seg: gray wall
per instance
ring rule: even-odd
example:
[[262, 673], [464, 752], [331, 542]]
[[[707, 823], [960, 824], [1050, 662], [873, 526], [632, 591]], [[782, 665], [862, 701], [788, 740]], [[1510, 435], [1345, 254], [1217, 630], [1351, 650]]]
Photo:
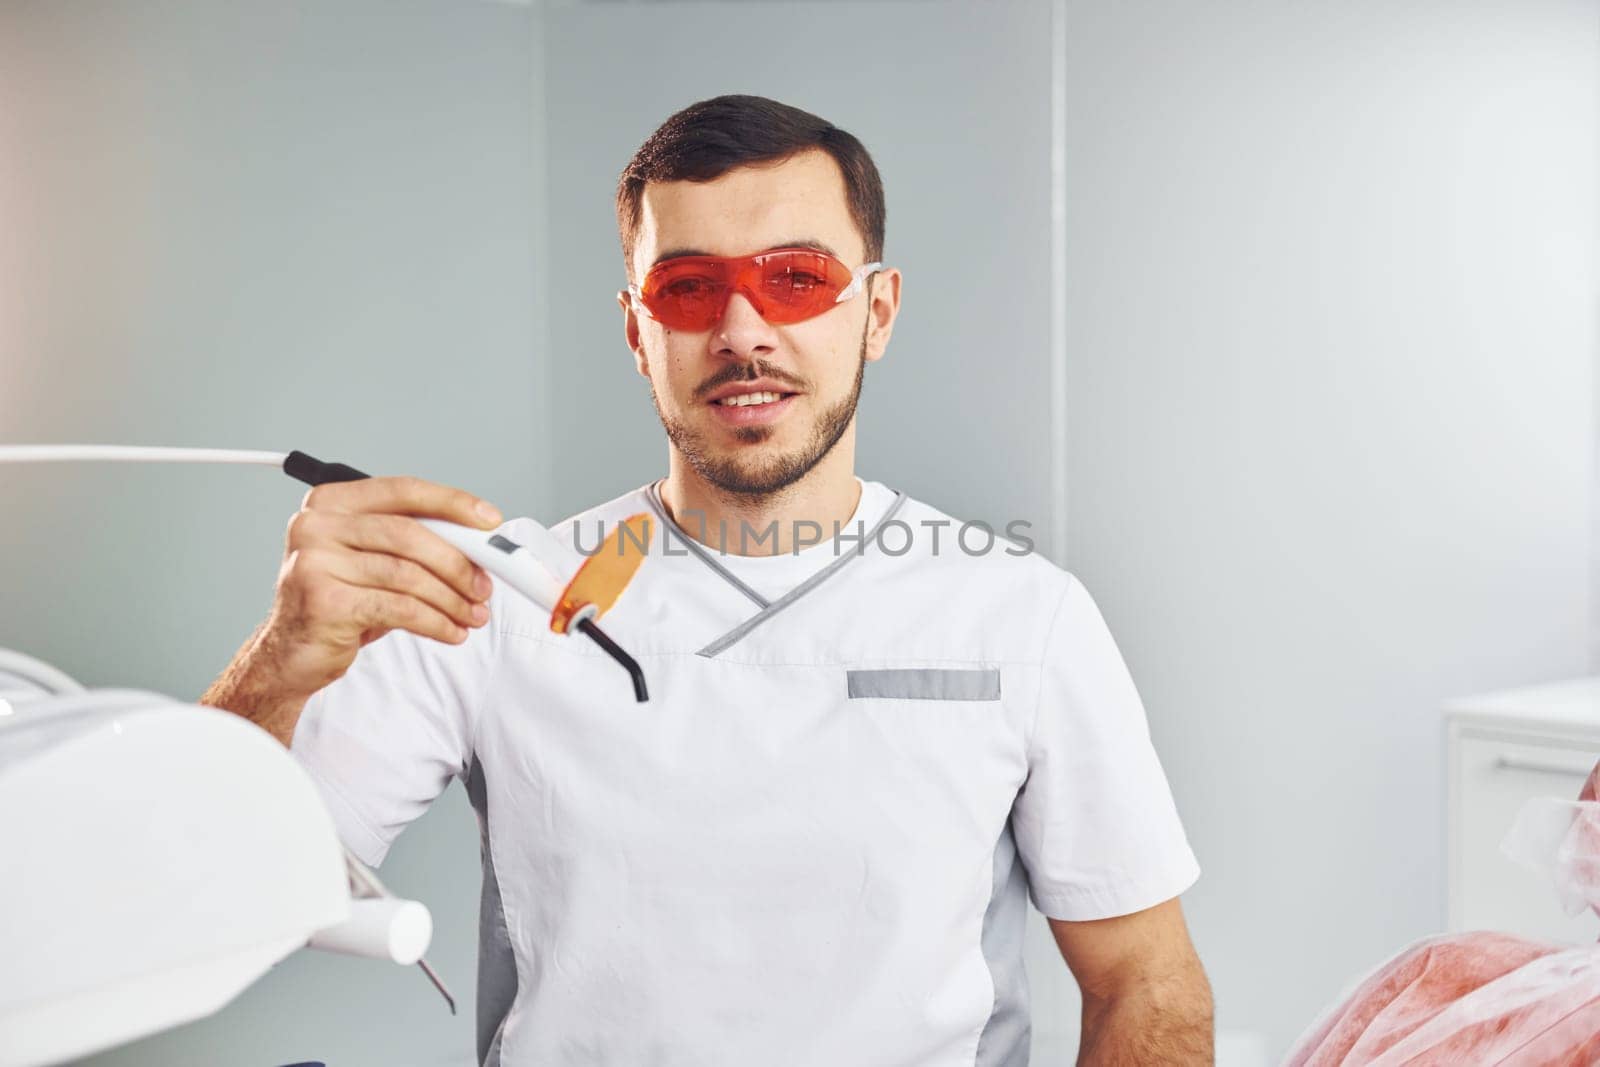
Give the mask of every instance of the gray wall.
[[[863, 392], [860, 470], [973, 518], [1027, 517], [1096, 594], [1130, 662], [1205, 874], [1186, 902], [1226, 1029], [1256, 1032], [1278, 1053], [1350, 977], [1443, 922], [1440, 698], [1583, 672], [1590, 641], [1600, 18], [1595, 1], [1062, 3], [1066, 48], [1052, 55], [1047, 1], [777, 5], [385, 3], [38, 2], [0, 5], [0, 440], [299, 447], [367, 467], [464, 484], [513, 511], [553, 519], [638, 484], [662, 469], [665, 446], [622, 341], [612, 294], [623, 281], [609, 197], [626, 155], [670, 109], [716, 91], [762, 91], [837, 118], [873, 148], [889, 186], [888, 259], [907, 272], [903, 319]], [[50, 659], [87, 680], [198, 694], [266, 609], [295, 486], [268, 471], [0, 469], [0, 642]], [[437, 961], [468, 1004], [452, 1023], [419, 974], [316, 954], [294, 957], [215, 1018], [100, 1058], [99, 1063], [467, 1063], [477, 848], [456, 790], [396, 846], [385, 876], [435, 909]], [[1071, 986], [1036, 922], [1032, 961], [1044, 1037], [1071, 1041]], [[1066, 217], [1051, 231], [1051, 78], [1063, 92]], [[1064, 309], [1065, 366], [1053, 369], [1051, 320]], [[604, 419], [605, 443], [585, 452], [567, 445]], [[952, 247], [974, 267], [964, 278], [940, 269]], [[1064, 273], [1051, 283], [1053, 239], [1064, 239]]]
[[[534, 75], [530, 9], [490, 4], [364, 0], [213, 4], [204, 0], [16, 0], [0, 5], [0, 285], [0, 442], [89, 441], [305, 450], [380, 473], [414, 473], [478, 490], [511, 513], [537, 509], [542, 430], [526, 413], [535, 385], [532, 231]], [[86, 681], [198, 696], [269, 607], [286, 522], [304, 489], [267, 469], [80, 467], [0, 469], [0, 642], [51, 660]], [[419, 971], [313, 952], [295, 955], [215, 1017], [93, 1060], [108, 1067], [207, 1063], [261, 1067], [314, 1058], [337, 1065], [470, 1063], [477, 887], [477, 830], [457, 789], [404, 838], [384, 869], [389, 884], [430, 904], [438, 926], [432, 958], [467, 1003], [454, 1021]]]

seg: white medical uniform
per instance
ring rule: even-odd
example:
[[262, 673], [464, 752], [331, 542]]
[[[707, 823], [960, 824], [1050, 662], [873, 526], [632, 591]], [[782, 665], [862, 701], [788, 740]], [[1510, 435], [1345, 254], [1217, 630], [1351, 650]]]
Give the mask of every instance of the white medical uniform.
[[[649, 556], [603, 626], [644, 667], [651, 699], [636, 704], [626, 673], [587, 638], [556, 635], [531, 602], [496, 589], [490, 622], [457, 647], [395, 631], [364, 649], [348, 673], [308, 702], [292, 747], [321, 788], [347, 845], [372, 865], [455, 776], [463, 779], [481, 824], [483, 875], [478, 1057], [490, 1067], [549, 1065], [976, 1067], [1027, 1063], [1030, 1015], [1021, 951], [1027, 897], [1047, 916], [1080, 921], [1132, 913], [1179, 895], [1199, 876], [1132, 681], [1093, 600], [1073, 576], [1004, 540], [973, 556], [955, 541], [960, 522], [875, 482], [864, 482], [849, 540], [772, 558], [721, 556], [666, 521], [652, 484], [554, 526], [555, 536], [590, 549], [622, 518], [643, 511], [656, 515]], [[981, 530], [968, 531], [967, 550], [983, 549]], [[501, 528], [517, 541], [520, 519]]]

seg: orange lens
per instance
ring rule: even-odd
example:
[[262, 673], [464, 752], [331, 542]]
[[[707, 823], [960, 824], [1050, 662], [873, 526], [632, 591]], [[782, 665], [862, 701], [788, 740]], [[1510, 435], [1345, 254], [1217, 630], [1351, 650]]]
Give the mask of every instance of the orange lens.
[[789, 324], [814, 317], [835, 306], [837, 296], [851, 283], [851, 271], [831, 255], [810, 250], [796, 249], [769, 252], [741, 258], [696, 256], [675, 258], [659, 264], [648, 273], [640, 290], [640, 299], [654, 318], [671, 328], [698, 332], [710, 329], [721, 318], [734, 291], [744, 296], [764, 319], [775, 324]]

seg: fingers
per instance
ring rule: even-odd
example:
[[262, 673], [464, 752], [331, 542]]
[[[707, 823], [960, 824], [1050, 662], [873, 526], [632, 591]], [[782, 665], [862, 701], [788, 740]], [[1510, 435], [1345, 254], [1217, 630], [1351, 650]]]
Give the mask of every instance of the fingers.
[[[341, 646], [351, 641], [360, 647], [394, 628], [458, 645], [467, 639], [468, 629], [435, 603], [425, 587], [430, 580], [441, 590], [443, 585], [416, 564], [383, 555], [313, 548], [292, 554], [285, 569], [284, 580], [294, 591], [292, 598], [304, 611], [290, 614], [297, 644]], [[389, 580], [404, 588], [364, 584], [364, 582]], [[394, 561], [393, 567], [377, 561], [384, 560]]]
[[[466, 628], [481, 626], [488, 621], [489, 611], [486, 605], [471, 597], [462, 595], [428, 569], [412, 559], [378, 552], [343, 552], [332, 555], [326, 569], [330, 576], [349, 585], [369, 590], [381, 590], [405, 595], [418, 600], [449, 620], [452, 626]], [[374, 621], [358, 615], [358, 621]]]
[[367, 588], [360, 590], [356, 602], [356, 615], [372, 624], [381, 625], [391, 629], [399, 628], [420, 636], [433, 638], [451, 644], [461, 644], [467, 640], [469, 630], [454, 623], [446, 616], [415, 597], [385, 589]]
[[351, 610], [354, 617], [371, 627], [387, 630], [402, 629], [417, 635], [436, 639], [451, 644], [462, 644], [467, 638], [469, 631], [451, 621], [449, 617], [414, 596], [377, 588], [355, 588], [351, 603]]
[[424, 567], [445, 584], [461, 599], [472, 602], [487, 601], [492, 591], [492, 583], [486, 572], [466, 557], [462, 552], [409, 516], [371, 514], [331, 515], [308, 512], [309, 533], [367, 553], [380, 553], [413, 561]]
[[494, 588], [488, 575], [457, 549], [415, 520], [421, 517], [436, 518], [477, 529], [492, 529], [504, 520], [496, 509], [467, 492], [414, 478], [371, 478], [316, 486], [307, 493], [301, 509], [289, 521], [274, 613], [286, 645], [317, 661], [304, 671], [323, 680], [340, 676], [358, 650], [395, 628], [454, 644], [465, 642], [469, 629], [486, 624], [489, 615], [486, 603]]
[[503, 521], [501, 514], [493, 505], [465, 491], [416, 478], [404, 477], [378, 477], [315, 486], [305, 495], [302, 509], [346, 513], [378, 513], [442, 519], [477, 529], [492, 529]]
[[470, 628], [486, 624], [492, 584], [487, 574], [458, 550], [416, 520], [420, 517], [438, 518], [472, 528], [491, 529], [504, 520], [492, 506], [463, 491], [411, 478], [379, 478], [314, 486], [287, 525], [284, 555], [262, 646], [271, 649], [271, 676], [280, 691], [304, 695], [318, 691], [347, 672], [358, 651], [395, 628], [455, 645], [466, 641]]

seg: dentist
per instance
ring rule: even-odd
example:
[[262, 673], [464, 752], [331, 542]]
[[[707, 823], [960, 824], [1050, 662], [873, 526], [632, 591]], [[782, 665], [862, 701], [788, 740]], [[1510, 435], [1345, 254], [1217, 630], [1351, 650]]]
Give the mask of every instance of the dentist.
[[629, 513], [655, 514], [651, 553], [606, 625], [646, 668], [652, 701], [640, 705], [599, 650], [551, 633], [528, 602], [496, 592], [483, 572], [412, 520], [426, 515], [517, 535], [519, 525], [467, 493], [410, 479], [384, 478], [315, 487], [291, 521], [272, 611], [202, 701], [246, 715], [287, 743], [320, 787], [347, 844], [371, 865], [455, 777], [463, 780], [481, 824], [483, 877], [477, 1056], [486, 1067], [583, 1064], [1017, 1066], [1028, 1062], [1031, 1011], [1021, 951], [1028, 900], [1044, 914], [1084, 997], [1080, 1064], [1211, 1063], [1213, 1002], [1177, 899], [1199, 876], [1130, 675], [1088, 591], [1044, 558], [855, 472], [856, 409], [867, 366], [884, 357], [899, 307], [902, 273], [884, 263], [885, 202], [877, 169], [859, 140], [813, 115], [759, 96], [723, 96], [673, 114], [634, 155], [617, 186], [617, 213], [628, 286], [617, 295], [625, 338], [668, 437], [667, 475], [551, 528], [585, 546]]

